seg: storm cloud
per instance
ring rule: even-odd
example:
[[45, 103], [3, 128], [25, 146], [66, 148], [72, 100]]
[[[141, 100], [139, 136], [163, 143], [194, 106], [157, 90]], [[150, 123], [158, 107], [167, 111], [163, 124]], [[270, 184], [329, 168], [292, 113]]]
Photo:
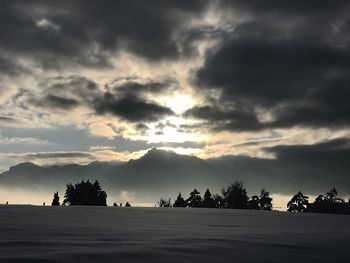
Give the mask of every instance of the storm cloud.
[[61, 77], [49, 79], [41, 83], [42, 93], [36, 94], [32, 94], [27, 95], [27, 102], [35, 106], [48, 109], [58, 109], [68, 111], [79, 106], [83, 106], [98, 115], [110, 114], [131, 122], [151, 121], [157, 121], [162, 117], [168, 115], [172, 115], [175, 113], [169, 108], [161, 105], [154, 101], [147, 99], [147, 94], [157, 94], [168, 91], [174, 88], [175, 81], [168, 79], [161, 81], [148, 81], [141, 83], [135, 80], [125, 81], [121, 84], [112, 83], [112, 85], [106, 84], [105, 89], [99, 89], [98, 84], [82, 76], [74, 75], [65, 78]]
[[181, 56], [181, 52], [177, 41], [173, 35], [176, 30], [187, 22], [191, 17], [205, 8], [206, 3], [202, 1], [160, 1], [156, 0], [146, 3], [135, 1], [111, 2], [83, 1], [33, 1], [29, 2], [21, 1], [1, 1], [0, 22], [0, 35], [5, 36], [0, 43], [0, 47], [10, 53], [36, 57], [44, 67], [59, 68], [75, 64], [93, 67], [110, 67], [109, 58], [110, 52], [121, 50], [126, 50], [150, 60], [173, 59]]
[[174, 115], [173, 111], [169, 108], [156, 104], [158, 103], [145, 101], [137, 97], [138, 96], [128, 95], [116, 98], [112, 93], [106, 92], [102, 98], [97, 99], [95, 103], [96, 111], [99, 114], [103, 114], [110, 113], [132, 122], [147, 121], [151, 122], [156, 121], [162, 117], [168, 115]]
[[24, 72], [26, 71], [20, 66], [13, 61], [12, 60], [1, 56], [1, 53], [0, 55], [0, 75], [4, 75], [13, 76], [18, 75]]
[[215, 123], [215, 125], [211, 128], [214, 130], [224, 130], [226, 129], [238, 131], [249, 130], [257, 130], [261, 129], [261, 125], [258, 119], [254, 113], [248, 110], [240, 109], [229, 109], [221, 108], [217, 106], [211, 106], [208, 105], [204, 106], [200, 106], [194, 107], [188, 110], [184, 114], [184, 116], [189, 117], [193, 117], [199, 119], [206, 120], [208, 125]]
[[[292, 127], [297, 125], [315, 127], [346, 126], [349, 122], [349, 104], [346, 99], [350, 96], [349, 87], [349, 39], [345, 36], [349, 33], [345, 25], [349, 25], [348, 15], [349, 7], [348, 2], [340, 1], [333, 6], [329, 6], [323, 2], [315, 10], [310, 8], [309, 3], [304, 4], [299, 1], [290, 2], [285, 6], [275, 1], [268, 1], [266, 5], [252, 0], [249, 4], [233, 2], [231, 8], [241, 9], [252, 17], [249, 21], [238, 24], [231, 34], [227, 34], [221, 45], [217, 48], [209, 51], [204, 65], [196, 74], [196, 83], [200, 91], [220, 91], [220, 97], [216, 100], [209, 101], [214, 104], [209, 112], [217, 111], [218, 105], [229, 105], [222, 116], [233, 115], [228, 121], [231, 125], [222, 125], [220, 116], [217, 120], [217, 128], [231, 130], [250, 130], [270, 128]], [[252, 116], [258, 108], [271, 112], [273, 119], [247, 126], [243, 121], [241, 126], [237, 120], [237, 112], [247, 113], [246, 108]], [[211, 114], [207, 115], [209, 107], [195, 107], [187, 113], [198, 118], [203, 118], [212, 121]]]

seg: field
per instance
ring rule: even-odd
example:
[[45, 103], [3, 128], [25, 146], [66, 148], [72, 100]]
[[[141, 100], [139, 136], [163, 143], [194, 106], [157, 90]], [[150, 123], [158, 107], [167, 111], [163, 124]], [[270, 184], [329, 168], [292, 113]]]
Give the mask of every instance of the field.
[[12, 206], [0, 206], [0, 263], [15, 262], [148, 262], [255, 262], [328, 262], [350, 262], [350, 216], [319, 214], [296, 214], [281, 212], [247, 211], [239, 210], [162, 208], [126, 208], [104, 207], [64, 207]]

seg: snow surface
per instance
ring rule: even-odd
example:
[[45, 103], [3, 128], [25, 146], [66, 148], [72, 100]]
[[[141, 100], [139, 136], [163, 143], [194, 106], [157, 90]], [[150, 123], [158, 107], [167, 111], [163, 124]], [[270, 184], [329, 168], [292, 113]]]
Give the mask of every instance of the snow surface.
[[340, 262], [350, 262], [350, 216], [321, 214], [295, 214], [283, 212], [251, 211], [215, 209], [155, 208], [81, 207], [61, 207], [13, 206], [0, 206], [0, 263], [15, 262], [151, 262], [238, 262], [325, 262], [329, 263]]

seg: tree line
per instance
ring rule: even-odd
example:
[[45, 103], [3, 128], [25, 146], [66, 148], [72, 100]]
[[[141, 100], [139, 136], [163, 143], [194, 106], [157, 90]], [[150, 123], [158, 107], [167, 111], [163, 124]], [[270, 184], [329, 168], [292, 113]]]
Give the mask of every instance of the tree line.
[[[242, 182], [237, 181], [222, 189], [222, 195], [216, 194], [212, 195], [209, 189], [206, 190], [202, 198], [196, 188], [192, 191], [187, 199], [184, 199], [180, 192], [172, 205], [170, 197], [169, 199], [162, 198], [157, 202], [157, 206], [162, 207], [179, 207], [202, 208], [223, 208], [242, 209], [265, 210], [272, 210], [273, 208], [272, 199], [269, 192], [264, 189], [262, 189], [259, 195], [254, 195], [249, 198]], [[350, 199], [347, 203], [341, 198], [337, 197], [338, 193], [336, 189], [334, 188], [324, 195], [322, 194], [317, 197], [313, 203], [309, 203], [309, 197], [304, 195], [301, 191], [294, 195], [287, 204], [287, 211], [292, 212], [310, 212], [327, 213], [350, 214]]]
[[[262, 188], [259, 194], [249, 197], [242, 181], [236, 181], [221, 190], [221, 194], [211, 194], [209, 188], [207, 188], [202, 198], [199, 191], [195, 189], [190, 193], [188, 198], [184, 199], [180, 191], [173, 204], [170, 198], [166, 199], [162, 198], [155, 204], [159, 207], [177, 207], [200, 208], [217, 208], [240, 209], [269, 210], [273, 209], [272, 199], [269, 192]], [[350, 200], [346, 203], [342, 198], [338, 198], [338, 191], [334, 188], [325, 194], [319, 195], [312, 204], [309, 201], [309, 197], [304, 195], [301, 191], [295, 194], [287, 204], [287, 211], [292, 212], [312, 212], [329, 213], [350, 214]], [[67, 184], [63, 202], [62, 205], [82, 205], [107, 206], [107, 194], [101, 187], [97, 179], [93, 184], [89, 180], [85, 181], [83, 179], [80, 183], [74, 184]], [[56, 206], [60, 205], [60, 199], [57, 191], [53, 196], [52, 206]], [[131, 206], [128, 201], [125, 206]], [[118, 206], [115, 202], [112, 206]]]
[[[76, 205], [80, 205], [101, 206], [107, 206], [107, 193], [101, 188], [100, 184], [96, 179], [94, 183], [92, 183], [89, 180], [85, 181], [83, 179], [80, 183], [72, 184], [70, 183], [66, 185], [66, 189], [62, 205], [69, 205], [67, 206]], [[58, 192], [55, 192], [53, 198], [51, 205], [54, 206], [60, 206], [60, 198]], [[129, 202], [126, 202], [125, 206], [129, 207], [131, 206]], [[117, 203], [114, 203], [113, 206], [118, 206]], [[122, 206], [122, 204], [119, 205]]]
[[[63, 202], [62, 205], [82, 205], [103, 206], [107, 206], [107, 195], [105, 191], [103, 191], [97, 179], [93, 184], [89, 180], [85, 181], [83, 180], [79, 183], [72, 185], [71, 183], [67, 184]], [[58, 192], [55, 192], [53, 197], [52, 206], [59, 206], [60, 204]]]
[[309, 203], [309, 197], [304, 195], [301, 191], [294, 195], [291, 199], [287, 204], [287, 211], [292, 212], [308, 212], [329, 213], [346, 214], [350, 214], [350, 199], [346, 203], [344, 199], [337, 197], [338, 193], [336, 189], [332, 188], [330, 191], [323, 195], [324, 194], [318, 195], [313, 203]]
[[157, 205], [160, 207], [178, 207], [201, 208], [220, 208], [243, 209], [268, 210], [272, 210], [273, 207], [272, 202], [273, 199], [270, 197], [270, 193], [264, 189], [262, 189], [259, 195], [254, 195], [249, 198], [246, 190], [242, 182], [238, 181], [232, 183], [226, 188], [222, 188], [222, 195], [216, 194], [212, 195], [209, 189], [207, 188], [202, 198], [199, 191], [195, 189], [191, 192], [189, 197], [186, 199], [183, 198], [181, 193], [179, 193], [174, 203], [171, 205], [171, 198], [167, 199], [161, 198]]

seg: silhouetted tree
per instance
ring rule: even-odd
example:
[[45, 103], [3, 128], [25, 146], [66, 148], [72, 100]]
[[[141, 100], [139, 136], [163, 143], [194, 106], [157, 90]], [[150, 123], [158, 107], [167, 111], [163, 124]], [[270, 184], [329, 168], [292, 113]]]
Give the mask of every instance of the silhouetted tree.
[[204, 195], [203, 202], [202, 201], [202, 206], [206, 208], [215, 208], [215, 202], [213, 198], [212, 199], [212, 195], [209, 190], [210, 189], [207, 189]]
[[54, 195], [53, 200], [51, 205], [54, 206], [59, 206], [60, 205], [58, 192], [55, 192]]
[[349, 213], [349, 206], [346, 205], [344, 200], [342, 198], [338, 198], [337, 196], [338, 194], [337, 190], [334, 188], [328, 192], [324, 195], [319, 195], [315, 200], [315, 202], [308, 205], [308, 209], [310, 212], [331, 213]]
[[161, 198], [160, 201], [157, 202], [158, 207], [169, 207], [173, 206], [171, 204], [171, 200], [169, 197], [167, 200], [163, 198]]
[[325, 199], [324, 201], [328, 203], [343, 203], [345, 202], [344, 199], [340, 198], [337, 197], [338, 193], [338, 191], [334, 188], [332, 189], [328, 192], [326, 194]]
[[270, 193], [264, 189], [262, 189], [259, 198], [260, 208], [263, 210], [272, 210], [273, 207], [272, 202], [272, 198], [270, 197]]
[[63, 203], [64, 205], [68, 204], [69, 205], [87, 205], [106, 206], [107, 204], [106, 202], [107, 196], [106, 192], [102, 190], [97, 179], [92, 185], [87, 179], [86, 183], [83, 179], [81, 182], [76, 184], [73, 186], [71, 183], [67, 185], [65, 196]]
[[66, 185], [66, 191], [64, 197], [63, 205], [67, 205], [65, 204], [72, 205], [78, 205], [79, 203], [79, 197], [77, 192], [74, 186], [70, 183]]
[[305, 212], [307, 211], [308, 201], [309, 196], [304, 196], [300, 190], [296, 195], [293, 196], [291, 200], [287, 203], [287, 207], [289, 212]]
[[173, 207], [186, 207], [187, 205], [186, 201], [183, 198], [181, 194], [181, 192], [179, 192], [179, 193], [176, 200], [175, 201], [173, 205]]
[[118, 205], [115, 201], [113, 205], [114, 207], [118, 207]]
[[252, 196], [248, 203], [248, 205], [249, 209], [260, 210], [272, 210], [272, 199], [269, 195], [271, 194], [264, 189], [262, 189], [260, 194], [259, 196], [255, 195]]
[[259, 196], [255, 195], [254, 194], [248, 202], [248, 208], [250, 209], [257, 210], [261, 210], [260, 203], [260, 201]]
[[224, 201], [224, 205], [226, 208], [243, 209], [249, 208], [248, 207], [248, 198], [246, 190], [243, 186], [243, 182], [236, 181], [230, 185], [226, 188], [222, 189], [222, 192]]
[[129, 202], [126, 202], [125, 207], [131, 207], [131, 206]]
[[190, 207], [201, 207], [202, 205], [202, 199], [200, 195], [200, 192], [197, 191], [197, 189], [195, 189], [190, 193], [190, 197], [186, 200], [186, 202], [189, 208]]
[[213, 197], [214, 203], [214, 207], [217, 208], [223, 208], [224, 206], [224, 201], [222, 197], [223, 196], [221, 196], [218, 194], [214, 194]]

